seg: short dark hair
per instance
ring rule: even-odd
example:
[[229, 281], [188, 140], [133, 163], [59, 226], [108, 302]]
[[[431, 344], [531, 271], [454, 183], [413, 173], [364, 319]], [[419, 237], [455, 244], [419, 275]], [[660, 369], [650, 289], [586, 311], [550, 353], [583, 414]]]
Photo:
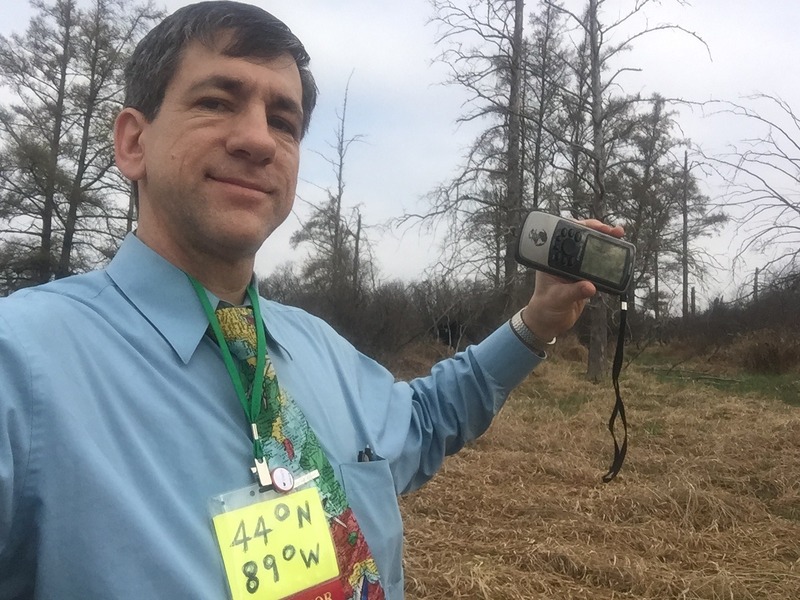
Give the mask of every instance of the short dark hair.
[[286, 53], [293, 57], [300, 73], [302, 87], [303, 135], [307, 131], [317, 97], [317, 88], [309, 66], [310, 58], [302, 43], [283, 22], [259, 7], [227, 0], [216, 0], [196, 3], [179, 9], [167, 17], [147, 34], [137, 45], [125, 70], [125, 106], [139, 110], [149, 122], [158, 115], [167, 87], [174, 76], [187, 43], [194, 40], [210, 46], [218, 41], [220, 32], [231, 32], [231, 39], [222, 51], [228, 57], [253, 57], [270, 59]]

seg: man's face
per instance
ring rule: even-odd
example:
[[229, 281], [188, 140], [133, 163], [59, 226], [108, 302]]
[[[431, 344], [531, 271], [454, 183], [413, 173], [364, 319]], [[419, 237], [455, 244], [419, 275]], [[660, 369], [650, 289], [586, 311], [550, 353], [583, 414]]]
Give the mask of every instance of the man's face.
[[170, 259], [214, 257], [233, 261], [254, 256], [263, 242], [288, 216], [294, 200], [299, 164], [299, 147], [303, 121], [301, 77], [294, 61], [288, 54], [270, 60], [226, 57], [216, 49], [192, 41], [184, 50], [181, 62], [167, 89], [159, 112], [151, 122], [144, 124], [140, 138], [144, 175], [139, 179], [140, 201], [139, 237]]

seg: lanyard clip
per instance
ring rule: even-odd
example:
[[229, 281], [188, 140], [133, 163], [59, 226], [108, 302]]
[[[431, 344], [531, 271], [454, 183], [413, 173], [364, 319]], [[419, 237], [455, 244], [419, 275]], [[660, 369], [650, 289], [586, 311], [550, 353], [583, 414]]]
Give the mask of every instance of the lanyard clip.
[[254, 459], [254, 467], [251, 467], [251, 471], [257, 478], [261, 487], [264, 488], [272, 486], [272, 481], [266, 458], [259, 459]]

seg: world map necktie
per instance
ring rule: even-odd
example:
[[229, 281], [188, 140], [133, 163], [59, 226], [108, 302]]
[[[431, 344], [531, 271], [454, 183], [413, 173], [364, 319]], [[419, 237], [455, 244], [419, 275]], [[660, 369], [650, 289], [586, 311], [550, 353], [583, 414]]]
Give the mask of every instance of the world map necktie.
[[[279, 385], [268, 354], [265, 365], [262, 409], [256, 422], [264, 455], [269, 463], [284, 466], [296, 477], [317, 470], [320, 474], [315, 483], [320, 493], [336, 551], [344, 597], [348, 600], [383, 600], [385, 596], [375, 562], [341, 486], [335, 478], [333, 469], [317, 438], [297, 404]], [[215, 312], [225, 339], [250, 394], [255, 374], [257, 341], [253, 310], [249, 307], [220, 307]]]

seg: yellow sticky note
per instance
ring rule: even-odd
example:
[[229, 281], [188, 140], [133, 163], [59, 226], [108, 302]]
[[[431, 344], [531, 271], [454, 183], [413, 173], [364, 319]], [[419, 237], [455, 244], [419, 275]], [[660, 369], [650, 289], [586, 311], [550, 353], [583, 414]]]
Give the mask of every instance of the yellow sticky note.
[[339, 572], [334, 546], [319, 493], [316, 488], [309, 488], [212, 517], [233, 600], [278, 600], [337, 577]]

